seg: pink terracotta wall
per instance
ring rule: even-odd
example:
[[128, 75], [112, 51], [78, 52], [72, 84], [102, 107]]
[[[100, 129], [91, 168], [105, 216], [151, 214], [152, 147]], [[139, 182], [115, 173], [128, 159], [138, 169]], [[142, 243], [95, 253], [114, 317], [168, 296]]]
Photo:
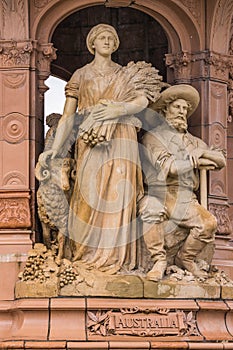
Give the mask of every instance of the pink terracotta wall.
[[[34, 168], [38, 155], [43, 148], [43, 96], [47, 88], [44, 83], [50, 73], [50, 64], [56, 57], [56, 52], [51, 41], [52, 34], [58, 23], [69, 14], [87, 6], [103, 4], [101, 0], [60, 1], [56, 0], [32, 1], [0, 1], [0, 8], [0, 94], [1, 98], [0, 111], [0, 252], [1, 259], [0, 266], [1, 276], [8, 276], [8, 280], [0, 294], [0, 299], [13, 299], [16, 276], [25, 258], [26, 253], [34, 240], [39, 238], [39, 232], [36, 223], [36, 213], [35, 198], [36, 184], [34, 174]], [[228, 197], [230, 201], [230, 215], [232, 219], [232, 203], [233, 191], [231, 171], [233, 166], [231, 156], [231, 131], [226, 131], [229, 127], [228, 116], [228, 96], [229, 76], [233, 61], [232, 54], [228, 55], [232, 30], [231, 15], [233, 8], [232, 0], [219, 0], [207, 1], [201, 0], [185, 1], [162, 0], [154, 1], [140, 0], [130, 6], [136, 9], [148, 13], [160, 23], [166, 33], [169, 43], [169, 52], [166, 58], [168, 80], [170, 83], [185, 82], [193, 84], [201, 93], [201, 106], [191, 121], [191, 130], [216, 147], [227, 147], [227, 134], [228, 136], [228, 168], [211, 175], [209, 179], [209, 208], [217, 215], [219, 222], [219, 234], [217, 238], [216, 263], [227, 268], [233, 276], [233, 253], [230, 241], [231, 233], [231, 224], [228, 213]], [[128, 6], [130, 1], [122, 0], [118, 6]], [[118, 1], [108, 0], [108, 6], [116, 6]]]

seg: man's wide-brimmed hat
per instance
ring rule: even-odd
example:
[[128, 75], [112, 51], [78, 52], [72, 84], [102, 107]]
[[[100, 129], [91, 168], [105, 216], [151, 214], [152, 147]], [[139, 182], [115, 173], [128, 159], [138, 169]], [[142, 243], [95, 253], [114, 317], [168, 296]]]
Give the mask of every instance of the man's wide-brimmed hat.
[[186, 117], [190, 117], [196, 109], [199, 103], [200, 99], [199, 93], [198, 92], [193, 86], [185, 84], [180, 84], [178, 85], [174, 85], [169, 87], [165, 90], [162, 92], [160, 98], [150, 107], [153, 109], [158, 112], [162, 110], [166, 107], [167, 103], [169, 103], [177, 99], [183, 99], [187, 101], [190, 106]]

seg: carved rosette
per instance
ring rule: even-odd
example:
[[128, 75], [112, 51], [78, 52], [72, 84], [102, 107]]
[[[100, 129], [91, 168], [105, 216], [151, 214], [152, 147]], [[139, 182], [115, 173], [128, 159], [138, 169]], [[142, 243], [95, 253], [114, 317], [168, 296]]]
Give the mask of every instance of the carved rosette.
[[15, 112], [9, 114], [5, 117], [3, 119], [3, 139], [9, 143], [18, 143], [24, 141], [26, 137], [27, 129], [27, 121], [25, 116], [20, 113]]
[[30, 211], [29, 202], [29, 196], [23, 198], [22, 195], [20, 199], [20, 194], [14, 197], [12, 197], [4, 196], [0, 197], [0, 229], [21, 228], [29, 228], [31, 225]]
[[175, 81], [184, 82], [190, 82], [191, 72], [191, 54], [186, 51], [182, 51], [175, 54], [166, 54], [166, 63], [167, 67], [168, 67], [174, 71], [174, 75]]
[[33, 50], [33, 46], [32, 41], [19, 41], [17, 42], [13, 40], [0, 40], [0, 67], [28, 67], [30, 64], [30, 57]]
[[48, 88], [44, 83], [45, 80], [49, 77], [50, 73], [50, 65], [52, 61], [56, 59], [56, 50], [58, 50], [54, 48], [52, 43], [49, 43], [45, 44], [38, 44], [37, 51], [37, 59], [36, 64], [38, 72], [39, 82], [39, 91], [42, 98], [43, 98], [44, 93], [46, 92]]
[[213, 124], [211, 128], [210, 143], [212, 147], [213, 145], [216, 149], [217, 148], [224, 150], [226, 149], [226, 135], [225, 130], [222, 126], [222, 125], [215, 123], [217, 124]]
[[218, 226], [217, 233], [217, 234], [222, 235], [229, 235], [232, 231], [232, 227], [231, 222], [229, 218], [228, 211], [228, 205], [212, 203], [210, 204], [209, 205], [209, 210], [217, 219]]

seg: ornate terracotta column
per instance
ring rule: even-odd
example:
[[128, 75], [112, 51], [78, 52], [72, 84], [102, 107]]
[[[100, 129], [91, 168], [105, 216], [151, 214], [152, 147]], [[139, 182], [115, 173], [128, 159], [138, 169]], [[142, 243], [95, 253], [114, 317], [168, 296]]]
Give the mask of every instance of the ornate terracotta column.
[[51, 44], [41, 44], [29, 38], [28, 1], [0, 1], [0, 31], [2, 39], [0, 43], [0, 89], [1, 95], [0, 118], [0, 245], [0, 273], [5, 285], [0, 292], [0, 299], [14, 299], [14, 287], [21, 264], [25, 259], [35, 237], [35, 182], [34, 169], [38, 154], [42, 150], [44, 137], [43, 132], [43, 95], [47, 88], [43, 83], [50, 73], [50, 63], [56, 53]]
[[30, 128], [31, 132], [30, 145], [30, 157], [31, 161], [30, 166], [30, 181], [31, 197], [32, 217], [33, 221], [32, 224], [35, 230], [34, 241], [40, 241], [39, 230], [37, 226], [38, 223], [36, 219], [37, 215], [36, 194], [37, 184], [34, 170], [39, 154], [43, 151], [44, 143], [44, 94], [48, 89], [44, 81], [50, 76], [50, 62], [56, 58], [56, 49], [53, 48], [53, 44], [49, 43], [40, 43], [37, 41], [33, 41], [34, 48], [31, 59], [31, 70], [30, 75], [31, 79], [30, 92], [34, 98], [30, 100], [30, 106], [31, 110], [30, 119]]
[[28, 11], [27, 2], [0, 1], [0, 29], [2, 40], [0, 40], [0, 82], [1, 100], [0, 121], [1, 125], [0, 130], [0, 155], [1, 159], [0, 164], [0, 263], [1, 277], [4, 282], [4, 287], [0, 292], [0, 299], [14, 299], [14, 283], [17, 277], [20, 265], [24, 260], [31, 243], [30, 237], [32, 233], [31, 224], [30, 201], [30, 180], [29, 173], [30, 159], [29, 155], [30, 135], [30, 130], [29, 126], [30, 122], [30, 93], [29, 89], [30, 81], [30, 62], [33, 49], [33, 45], [32, 41], [28, 39]]
[[[199, 107], [190, 121], [190, 131], [200, 137], [211, 146], [225, 150], [227, 150], [227, 122], [228, 118], [227, 105], [228, 101], [227, 96], [227, 91], [229, 74], [229, 70], [233, 63], [232, 57], [228, 55], [223, 55], [207, 50], [202, 52], [194, 53], [184, 51], [173, 54], [166, 55], [166, 62], [169, 72], [169, 78], [171, 82], [180, 83], [189, 83], [196, 87], [199, 91], [201, 96], [201, 102]], [[216, 237], [216, 251], [214, 263], [218, 265], [224, 266], [224, 270], [228, 272], [233, 276], [233, 266], [232, 262], [233, 252], [233, 248], [230, 243], [232, 228], [228, 213], [229, 204], [228, 203], [228, 188], [227, 167], [220, 171], [208, 173], [208, 208], [216, 217], [218, 221], [218, 231]]]
[[228, 180], [229, 202], [230, 206], [229, 211], [230, 220], [232, 221], [233, 217], [233, 179], [232, 175], [233, 159], [233, 22], [232, 20], [231, 28], [231, 32], [232, 34], [230, 39], [229, 48], [229, 53], [231, 62], [229, 71], [228, 92], [228, 107], [229, 105], [228, 114], [228, 118], [227, 139], [227, 151], [228, 173]]

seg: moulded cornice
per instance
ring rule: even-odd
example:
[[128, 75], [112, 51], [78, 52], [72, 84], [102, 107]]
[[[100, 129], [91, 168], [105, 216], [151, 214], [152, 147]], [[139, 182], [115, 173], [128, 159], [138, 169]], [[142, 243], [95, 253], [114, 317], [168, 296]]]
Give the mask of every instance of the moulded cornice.
[[199, 52], [195, 52], [181, 51], [174, 54], [166, 54], [166, 65], [170, 68], [174, 70], [175, 80], [179, 81], [184, 80], [189, 80], [196, 77], [203, 78], [211, 78], [222, 81], [228, 82], [229, 74], [231, 72], [233, 65], [233, 56], [229, 55], [223, 55], [223, 54], [207, 50]]

